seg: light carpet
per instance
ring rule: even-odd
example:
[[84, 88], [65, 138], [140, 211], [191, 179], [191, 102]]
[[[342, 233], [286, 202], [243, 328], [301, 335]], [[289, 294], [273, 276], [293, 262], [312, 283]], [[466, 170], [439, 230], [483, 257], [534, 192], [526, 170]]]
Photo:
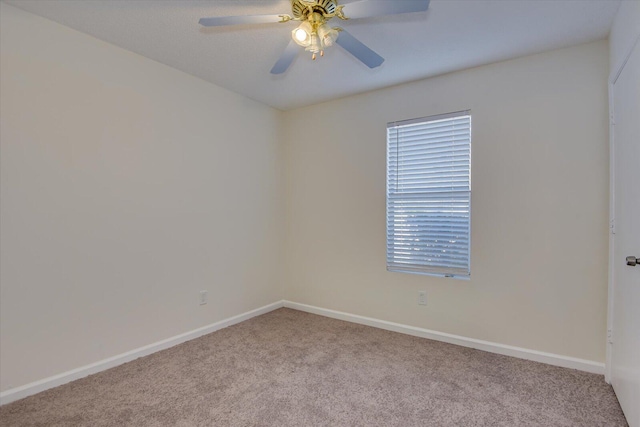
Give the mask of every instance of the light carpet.
[[0, 407], [0, 426], [403, 426], [627, 426], [613, 391], [601, 376], [495, 354], [336, 320], [289, 309], [281, 309], [111, 369]]

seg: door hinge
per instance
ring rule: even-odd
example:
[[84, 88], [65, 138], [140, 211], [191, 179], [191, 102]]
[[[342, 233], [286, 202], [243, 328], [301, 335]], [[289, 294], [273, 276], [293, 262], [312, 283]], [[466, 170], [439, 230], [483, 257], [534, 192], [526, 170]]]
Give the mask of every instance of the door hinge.
[[609, 329], [607, 331], [607, 341], [609, 344], [613, 344], [612, 331], [613, 330]]
[[616, 233], [615, 223], [615, 219], [612, 219], [610, 222], [610, 226], [611, 234], [615, 235]]

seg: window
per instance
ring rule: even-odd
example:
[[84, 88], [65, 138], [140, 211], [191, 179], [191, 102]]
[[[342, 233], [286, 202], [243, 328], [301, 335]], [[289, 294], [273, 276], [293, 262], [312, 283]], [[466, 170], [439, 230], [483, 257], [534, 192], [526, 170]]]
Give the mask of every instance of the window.
[[470, 277], [470, 163], [471, 119], [470, 111], [465, 111], [419, 119], [389, 123], [387, 127], [387, 269], [391, 271], [455, 277]]

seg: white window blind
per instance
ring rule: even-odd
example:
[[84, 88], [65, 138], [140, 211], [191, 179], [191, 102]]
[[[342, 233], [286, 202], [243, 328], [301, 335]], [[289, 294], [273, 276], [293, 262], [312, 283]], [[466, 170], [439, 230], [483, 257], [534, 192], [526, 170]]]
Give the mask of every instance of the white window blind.
[[470, 166], [471, 120], [470, 111], [461, 112], [406, 121], [389, 123], [387, 129], [387, 270], [393, 271], [451, 276], [470, 276]]

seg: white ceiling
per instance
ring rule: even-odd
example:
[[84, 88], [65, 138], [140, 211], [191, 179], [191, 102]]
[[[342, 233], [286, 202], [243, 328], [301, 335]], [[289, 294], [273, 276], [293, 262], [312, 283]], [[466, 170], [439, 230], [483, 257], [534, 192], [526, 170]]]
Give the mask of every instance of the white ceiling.
[[602, 39], [607, 37], [620, 0], [432, 0], [429, 11], [338, 23], [387, 60], [381, 67], [371, 70], [337, 46], [327, 50], [324, 58], [313, 61], [303, 51], [284, 75], [272, 76], [269, 71], [290, 40], [290, 31], [297, 26], [295, 22], [206, 29], [198, 26], [199, 17], [291, 13], [289, 0], [32, 0], [5, 0], [9, 4], [42, 16], [277, 108], [286, 110], [348, 95], [539, 52]]

